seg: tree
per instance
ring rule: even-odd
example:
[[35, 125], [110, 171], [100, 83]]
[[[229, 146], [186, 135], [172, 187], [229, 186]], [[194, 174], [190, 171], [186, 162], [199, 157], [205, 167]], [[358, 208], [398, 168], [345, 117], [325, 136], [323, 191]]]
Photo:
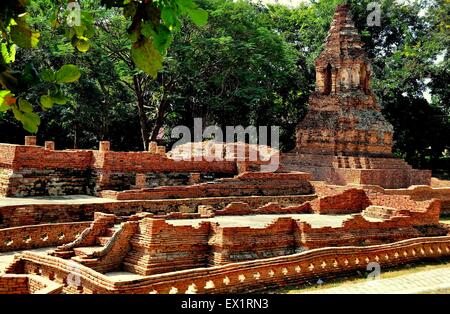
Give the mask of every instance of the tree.
[[194, 117], [201, 117], [206, 125], [216, 125], [224, 129], [228, 125], [232, 126], [239, 125], [287, 125], [291, 116], [297, 115], [296, 101], [303, 96], [299, 88], [303, 75], [298, 70], [297, 64], [298, 54], [292, 45], [287, 43], [284, 37], [271, 28], [267, 20], [267, 9], [263, 6], [245, 1], [229, 1], [210, 0], [198, 2], [207, 10], [210, 16], [208, 25], [202, 28], [198, 28], [189, 23], [183, 23], [181, 35], [177, 36], [169, 52], [167, 65], [161, 73], [161, 79], [154, 82], [163, 91], [171, 90], [160, 99], [168, 103], [171, 110], [166, 112], [169, 126], [181, 124], [192, 127]]
[[[39, 104], [42, 110], [50, 109], [54, 104], [67, 103], [67, 97], [61, 93], [61, 84], [76, 82], [80, 75], [78, 68], [71, 64], [64, 65], [57, 71], [46, 69], [39, 74], [32, 69], [26, 68], [19, 74], [14, 73], [10, 66], [15, 60], [16, 49], [15, 45], [25, 49], [36, 47], [39, 41], [40, 33], [32, 29], [29, 24], [27, 10], [28, 0], [8, 0], [1, 3], [0, 28], [2, 34], [0, 64], [0, 112], [12, 111], [16, 119], [22, 122], [25, 129], [31, 133], [35, 133], [40, 123], [40, 116], [34, 112], [34, 107], [25, 96], [28, 89], [43, 80], [54, 85], [53, 92], [39, 96]], [[154, 77], [162, 66], [162, 61], [173, 38], [173, 33], [179, 29], [181, 15], [188, 15], [193, 22], [199, 25], [204, 25], [207, 21], [207, 13], [196, 5], [192, 0], [157, 0], [151, 1], [129, 0], [101, 0], [101, 4], [109, 8], [121, 8], [124, 16], [132, 22], [125, 31], [132, 43], [131, 50], [131, 57], [137, 68]], [[89, 41], [94, 32], [92, 15], [87, 11], [80, 12], [78, 1], [74, 0], [44, 1], [52, 13], [47, 21], [54, 27], [64, 27], [66, 36], [77, 50], [85, 53], [90, 47]], [[69, 9], [64, 12], [62, 8], [67, 5]], [[39, 4], [31, 2], [35, 7]], [[67, 24], [61, 21], [68, 20]], [[93, 2], [89, 0], [88, 5]]]

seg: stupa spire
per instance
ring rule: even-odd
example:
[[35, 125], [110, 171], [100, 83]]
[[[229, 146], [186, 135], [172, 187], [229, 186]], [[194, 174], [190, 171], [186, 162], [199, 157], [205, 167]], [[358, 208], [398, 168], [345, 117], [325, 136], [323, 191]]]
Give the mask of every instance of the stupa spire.
[[383, 116], [374, 94], [371, 89], [370, 79], [372, 70], [367, 54], [364, 50], [361, 38], [353, 22], [349, 5], [339, 5], [336, 9], [323, 52], [319, 56], [316, 60], [316, 90], [309, 99], [309, 110], [305, 118], [299, 125], [297, 131], [297, 150], [304, 153], [334, 154], [368, 156], [390, 156], [392, 151], [392, 139], [393, 127]]
[[371, 68], [369, 60], [366, 53], [363, 48], [363, 43], [352, 19], [349, 5], [339, 5], [336, 9], [325, 45], [325, 49], [316, 60], [316, 89], [326, 95], [331, 95], [336, 94], [342, 91], [355, 90], [359, 90], [365, 94], [370, 94], [370, 84]]

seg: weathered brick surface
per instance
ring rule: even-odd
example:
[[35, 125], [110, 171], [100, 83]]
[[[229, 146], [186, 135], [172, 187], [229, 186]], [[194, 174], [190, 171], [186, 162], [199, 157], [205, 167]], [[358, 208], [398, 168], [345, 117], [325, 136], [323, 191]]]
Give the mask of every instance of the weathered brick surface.
[[165, 294], [170, 293], [230, 293], [260, 291], [266, 289], [304, 283], [318, 278], [327, 279], [346, 272], [358, 270], [365, 270], [370, 261], [379, 263], [383, 269], [401, 264], [416, 261], [450, 256], [450, 236], [436, 238], [425, 238], [411, 239], [388, 244], [360, 247], [323, 248], [285, 256], [235, 263], [203, 269], [192, 269], [187, 271], [158, 274], [131, 281], [114, 281], [102, 274], [83, 266], [79, 267], [80, 283], [79, 288], [72, 283], [68, 283], [67, 278], [73, 270], [73, 266], [64, 260], [49, 256], [44, 256], [29, 252], [24, 253], [16, 260], [24, 272], [30, 274], [41, 273], [44, 277], [50, 274], [55, 277], [56, 282], [67, 283], [63, 290], [67, 293], [106, 293], [111, 294], [138, 293], [142, 294], [155, 293]]
[[330, 196], [321, 197], [316, 200], [312, 202], [313, 212], [321, 214], [338, 214], [359, 213], [369, 205], [370, 201], [364, 190], [360, 189], [350, 189], [341, 193]]
[[375, 191], [382, 194], [391, 195], [399, 195], [408, 196], [411, 200], [416, 201], [422, 201], [429, 200], [435, 198], [441, 200], [441, 215], [450, 215], [450, 185], [444, 185], [441, 187], [419, 186], [412, 186], [406, 189], [386, 189], [376, 186], [364, 186], [364, 188], [370, 190]]
[[131, 200], [179, 198], [220, 197], [221, 196], [240, 196], [263, 195], [269, 196], [273, 195], [290, 195], [313, 194], [313, 188], [309, 181], [309, 174], [305, 173], [264, 173], [258, 172], [254, 173], [248, 172], [244, 172], [233, 178], [229, 178], [219, 179], [212, 182], [198, 184], [187, 186], [159, 187], [151, 189], [146, 189], [123, 191], [103, 191], [99, 194], [103, 197], [121, 200]]
[[393, 127], [383, 116], [370, 85], [372, 69], [367, 55], [362, 47], [363, 43], [349, 13], [349, 6], [343, 5], [337, 7], [324, 50], [316, 60], [316, 91], [309, 99], [309, 109], [305, 118], [299, 125], [297, 131], [297, 150], [304, 153], [325, 154], [336, 154], [364, 156], [390, 156], [392, 151], [392, 141]]
[[286, 171], [305, 171], [311, 174], [311, 179], [319, 181], [325, 181], [330, 184], [347, 185], [347, 184], [364, 185], [378, 185], [386, 188], [395, 189], [408, 187], [412, 185], [429, 185], [431, 178], [431, 171], [425, 170], [415, 170], [403, 160], [394, 158], [366, 157], [323, 155], [317, 155], [294, 152], [292, 153], [281, 154], [281, 170]]
[[98, 212], [111, 213], [120, 216], [126, 216], [141, 212], [148, 212], [161, 215], [173, 212], [196, 213], [199, 207], [205, 205], [213, 207], [216, 211], [224, 208], [229, 204], [233, 202], [244, 202], [253, 208], [259, 207], [271, 202], [275, 202], [284, 207], [299, 205], [316, 197], [315, 195], [286, 195], [284, 196], [246, 196], [224, 197], [199, 198], [181, 199], [126, 201], [106, 203], [76, 204], [38, 204], [7, 206], [0, 207], [0, 228], [5, 228], [18, 226], [42, 224], [84, 221], [90, 221], [94, 219], [94, 213]]
[[198, 227], [184, 226], [169, 226], [165, 220], [145, 218], [139, 225], [138, 233], [131, 239], [131, 249], [124, 261], [124, 269], [142, 275], [147, 275], [175, 270], [179, 270], [207, 266], [208, 250], [208, 239], [210, 227], [210, 223], [201, 223]]
[[306, 202], [300, 205], [296, 205], [287, 207], [283, 207], [279, 204], [275, 202], [268, 203], [260, 207], [256, 208], [252, 208], [248, 203], [242, 202], [234, 202], [227, 205], [224, 209], [218, 210], [214, 210], [214, 208], [210, 206], [205, 206], [200, 213], [206, 214], [210, 213], [216, 216], [223, 216], [244, 215], [267, 214], [289, 214], [310, 213], [314, 212], [310, 203], [311, 202]]
[[30, 291], [28, 287], [28, 278], [29, 277], [21, 275], [23, 276], [6, 275], [8, 276], [1, 276], [0, 279], [0, 294], [30, 294]]
[[74, 260], [84, 265], [87, 265], [96, 271], [104, 273], [122, 270], [122, 262], [129, 252], [131, 245], [131, 239], [135, 234], [137, 230], [138, 224], [136, 221], [125, 222], [119, 229], [115, 230], [113, 234], [109, 234], [105, 238], [105, 234], [101, 239], [107, 239], [107, 243], [103, 243], [99, 241], [100, 237], [97, 237], [95, 244], [100, 244], [102, 247], [87, 254], [77, 254], [77, 256], [72, 258]]
[[[6, 268], [7, 275], [0, 277], [0, 293], [110, 293], [202, 293], [247, 292], [304, 282], [318, 277], [324, 279], [343, 272], [365, 269], [368, 263], [376, 262], [386, 267], [423, 259], [450, 256], [449, 227], [439, 223], [441, 208], [447, 209], [450, 193], [442, 181], [432, 183], [441, 187], [418, 186], [402, 189], [411, 185], [430, 185], [432, 172], [413, 169], [404, 161], [392, 157], [392, 127], [385, 119], [370, 87], [371, 65], [362, 47], [362, 42], [351, 20], [348, 5], [339, 5], [336, 11], [325, 49], [316, 61], [316, 90], [311, 96], [307, 117], [298, 125], [296, 151], [281, 155], [281, 166], [276, 173], [262, 173], [264, 161], [250, 162], [248, 156], [255, 148], [245, 144], [229, 145], [247, 147], [244, 159], [233, 152], [227, 155], [229, 161], [177, 160], [185, 152], [175, 150], [166, 155], [165, 148], [152, 141], [148, 152], [113, 152], [109, 142], [100, 142], [98, 151], [84, 150], [54, 151], [54, 143], [46, 142], [46, 148], [36, 146], [36, 137], [27, 137], [25, 146], [0, 144], [0, 195], [26, 196], [31, 195], [99, 194], [119, 200], [134, 200], [98, 204], [24, 205], [0, 207], [0, 227], [18, 226], [0, 230], [0, 251], [61, 245], [48, 255], [26, 252], [16, 256], [14, 262]], [[313, 213], [325, 215], [353, 214], [339, 226], [316, 227], [297, 217], [282, 216], [261, 227], [227, 224], [233, 219], [225, 218], [223, 227], [211, 218], [222, 215], [290, 214]], [[145, 277], [130, 281], [118, 281], [101, 274], [122, 269]], [[358, 186], [332, 186], [319, 182], [310, 183], [311, 178], [333, 184]], [[225, 144], [214, 144], [209, 157]], [[277, 152], [265, 150], [273, 158]]]
[[[351, 189], [332, 197], [323, 197], [313, 201], [314, 205], [308, 209], [335, 213], [361, 212], [364, 208], [363, 216], [358, 214], [347, 220], [339, 227], [329, 227], [313, 228], [310, 224], [289, 218], [279, 218], [265, 228], [239, 227], [224, 227], [214, 222], [204, 221], [197, 226], [185, 225], [171, 225], [169, 216], [164, 219], [143, 215], [135, 235], [131, 238], [129, 251], [124, 259], [124, 269], [143, 275], [160, 273], [170, 271], [226, 264], [238, 261], [257, 259], [273, 256], [282, 256], [309, 249], [325, 247], [334, 247], [350, 245], [366, 245], [392, 242], [410, 238], [428, 236], [445, 236], [449, 231], [439, 225], [440, 200], [418, 202], [403, 196], [392, 196], [385, 198], [376, 193], [366, 194], [363, 190]], [[272, 212], [285, 211], [274, 203], [258, 208]], [[368, 221], [364, 216], [371, 217], [374, 209], [375, 216], [383, 215], [383, 221]], [[121, 251], [119, 259], [114, 253], [108, 253], [105, 259], [122, 260], [125, 251]], [[386, 212], [387, 206], [400, 199], [397, 209]], [[242, 205], [246, 211], [250, 206], [235, 202], [236, 211], [241, 210], [237, 207]], [[139, 214], [130, 220], [139, 221]], [[307, 206], [297, 207], [297, 210], [304, 210]], [[91, 267], [100, 270], [95, 262]], [[348, 206], [352, 206], [349, 211], [344, 209]], [[252, 214], [259, 213], [256, 209]], [[230, 211], [229, 207], [224, 211]], [[92, 243], [86, 243], [89, 247]]]
[[71, 223], [60, 223], [50, 224], [34, 225], [19, 227], [0, 229], [0, 252], [29, 249], [56, 246], [70, 242], [76, 239], [90, 224], [89, 222], [73, 222]]
[[300, 122], [297, 128], [297, 141], [294, 153], [281, 155], [282, 165], [280, 169], [311, 172], [313, 180], [322, 180], [334, 184], [372, 184], [390, 188], [401, 188], [419, 184], [430, 184], [432, 171], [415, 170], [403, 161], [392, 157], [393, 127], [381, 114], [381, 109], [371, 88], [371, 65], [366, 53], [362, 47], [363, 43], [351, 18], [349, 5], [338, 5], [325, 45], [325, 49], [316, 60], [316, 91], [309, 97], [309, 108], [304, 120]]
[[145, 152], [115, 152], [107, 150], [96, 151], [86, 150], [71, 150], [57, 151], [38, 146], [29, 146], [0, 144], [0, 195], [7, 196], [52, 195], [62, 195], [94, 193], [106, 188], [111, 189], [129, 189], [136, 182], [136, 173], [147, 174], [149, 186], [166, 184], [168, 185], [185, 184], [190, 181], [190, 173], [200, 173], [203, 180], [209, 180], [219, 177], [228, 177], [237, 173], [236, 163], [232, 161], [178, 161], [171, 159], [160, 153], [156, 154]]
[[294, 234], [295, 233], [294, 222], [291, 218], [280, 218], [265, 228], [237, 227], [224, 227], [212, 225], [212, 234], [209, 239], [208, 243], [211, 253], [209, 257], [209, 265], [219, 265], [248, 260], [293, 254], [296, 249]]
[[63, 286], [55, 283], [48, 279], [41, 276], [35, 275], [8, 274], [0, 276], [0, 294], [58, 294], [62, 292]]
[[60, 246], [53, 252], [51, 254], [58, 256], [70, 257], [76, 254], [75, 250], [80, 247], [88, 247], [96, 245], [97, 238], [105, 234], [108, 229], [114, 226], [115, 222], [116, 224], [117, 217], [111, 214], [108, 214], [96, 212], [94, 216], [94, 221], [77, 237], [72, 241], [68, 243], [64, 244]]

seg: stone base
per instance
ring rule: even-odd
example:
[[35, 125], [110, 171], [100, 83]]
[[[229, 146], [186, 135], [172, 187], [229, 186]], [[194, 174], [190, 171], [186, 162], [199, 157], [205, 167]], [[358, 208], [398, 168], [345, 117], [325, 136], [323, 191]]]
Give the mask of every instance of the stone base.
[[349, 184], [362, 185], [377, 185], [382, 187], [391, 189], [404, 188], [414, 185], [431, 185], [431, 171], [414, 169], [401, 159], [391, 158], [364, 157], [308, 154], [288, 153], [281, 156], [281, 165], [280, 169], [283, 171], [301, 171], [311, 173], [312, 180], [325, 181], [330, 184], [345, 185]]

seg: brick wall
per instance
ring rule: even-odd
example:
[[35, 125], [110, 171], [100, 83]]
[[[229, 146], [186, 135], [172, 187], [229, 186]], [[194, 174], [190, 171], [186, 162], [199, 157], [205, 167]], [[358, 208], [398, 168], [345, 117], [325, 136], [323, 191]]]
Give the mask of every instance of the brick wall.
[[217, 210], [224, 209], [230, 202], [244, 202], [253, 208], [259, 207], [271, 202], [276, 202], [284, 207], [298, 205], [315, 198], [314, 195], [295, 195], [293, 196], [244, 196], [205, 198], [191, 199], [179, 199], [131, 201], [125, 201], [106, 203], [76, 204], [47, 204], [13, 205], [0, 207], [0, 228], [51, 223], [61, 223], [93, 220], [95, 212], [113, 213], [119, 216], [125, 216], [141, 212], [148, 212], [156, 214], [166, 214], [172, 212], [196, 213], [199, 206], [208, 205]]
[[269, 196], [282, 195], [292, 195], [313, 194], [314, 190], [309, 180], [309, 174], [305, 173], [260, 173], [244, 172], [235, 177], [231, 178], [218, 179], [213, 182], [204, 183], [186, 186], [159, 187], [150, 189], [140, 189], [124, 191], [104, 191], [99, 194], [103, 197], [121, 200], [130, 200], [135, 199], [140, 200], [147, 199], [190, 198], [232, 196], [256, 196], [265, 195]]
[[209, 257], [209, 265], [221, 265], [236, 262], [278, 256], [293, 254], [296, 249], [294, 234], [295, 233], [294, 222], [291, 218], [279, 218], [267, 227], [263, 228], [239, 227], [223, 227], [212, 224], [212, 234], [209, 239], [208, 243], [211, 253]]
[[228, 177], [237, 173], [236, 161], [177, 161], [169, 158], [164, 155], [146, 152], [125, 152], [78, 150], [71, 150], [57, 151], [38, 146], [29, 146], [0, 144], [0, 195], [7, 196], [52, 195], [93, 194], [103, 189], [129, 189], [135, 182], [137, 173], [149, 174], [149, 184], [161, 184], [165, 182], [171, 184], [184, 184], [187, 176], [193, 173], [201, 173], [205, 181], [209, 175], [213, 177]]
[[322, 197], [312, 202], [312, 206], [315, 213], [322, 214], [341, 214], [358, 213], [367, 207], [370, 203], [369, 199], [363, 189], [350, 189], [338, 194]]
[[30, 292], [28, 288], [28, 277], [26, 276], [14, 276], [11, 275], [7, 276], [1, 276], [0, 279], [0, 294], [30, 294]]
[[42, 247], [49, 247], [64, 244], [73, 241], [85, 229], [89, 227], [90, 223], [88, 222], [75, 222], [71, 223], [60, 223], [50, 224], [34, 225], [19, 227], [0, 229], [0, 252], [39, 248]]
[[414, 169], [403, 160], [394, 158], [343, 156], [296, 153], [281, 154], [281, 168], [285, 171], [303, 171], [311, 173], [312, 180], [325, 181], [329, 184], [345, 185], [349, 184], [366, 185], [378, 185], [386, 188], [395, 189], [408, 187], [412, 185], [429, 185], [431, 182], [431, 171], [427, 170], [418, 170]]
[[54, 283], [50, 280], [40, 276], [34, 275], [7, 274], [0, 276], [0, 294], [58, 294], [62, 292], [63, 286], [58, 284]]
[[151, 219], [147, 218], [140, 222], [138, 231], [131, 241], [131, 249], [124, 261], [124, 270], [143, 275], [147, 275], [175, 270], [203, 267], [207, 265], [208, 251], [208, 239], [210, 228], [210, 223], [201, 223], [198, 227], [184, 226], [173, 226], [168, 224], [165, 220], [159, 219]]
[[382, 221], [369, 221], [360, 215], [356, 215], [344, 222], [341, 227], [335, 228], [330, 227], [312, 228], [310, 224], [303, 222], [297, 222], [298, 226], [300, 230], [299, 245], [306, 249], [310, 249], [326, 247], [336, 247], [349, 245], [358, 246], [363, 246], [393, 242], [413, 238], [431, 236], [444, 236], [448, 234], [447, 229], [440, 226], [436, 223], [428, 225], [429, 221], [422, 219], [426, 214], [414, 217], [395, 217]]
[[118, 232], [113, 235], [111, 240], [100, 250], [95, 252], [91, 256], [87, 256], [83, 258], [77, 257], [79, 262], [83, 264], [87, 263], [91, 267], [97, 271], [102, 273], [116, 271], [120, 271], [122, 268], [122, 263], [131, 248], [131, 239], [136, 233], [138, 225], [137, 221], [130, 221], [123, 224]]
[[377, 193], [378, 193], [378, 198], [385, 198], [385, 203], [390, 199], [390, 203], [394, 204], [400, 199], [399, 205], [404, 207], [405, 201], [409, 202], [409, 207], [414, 206], [415, 202], [419, 202], [433, 199], [433, 198], [441, 200], [441, 215], [450, 215], [450, 186], [436, 187], [432, 187], [423, 185], [417, 186], [412, 186], [408, 188], [404, 189], [385, 189], [379, 186], [365, 185], [363, 189]]
[[[397, 210], [385, 219], [376, 221], [368, 220], [360, 214], [356, 214], [338, 227], [324, 227], [316, 228], [307, 223], [295, 220], [289, 217], [276, 219], [270, 225], [260, 228], [234, 226], [236, 227], [225, 227], [213, 222], [197, 220], [198, 225], [172, 225], [170, 220], [145, 218], [140, 222], [137, 234], [132, 238], [130, 251], [125, 260], [125, 269], [142, 275], [146, 275], [211, 265], [220, 265], [240, 261], [258, 259], [267, 257], [288, 255], [300, 251], [317, 248], [353, 245], [368, 245], [393, 242], [410, 238], [432, 236], [445, 236], [449, 231], [438, 224], [440, 200], [423, 202], [427, 207], [410, 210]], [[348, 195], [344, 192], [341, 196], [348, 200]]]
[[350, 271], [365, 270], [369, 263], [376, 262], [384, 269], [394, 266], [421, 260], [440, 258], [450, 256], [450, 236], [438, 238], [424, 238], [405, 240], [398, 242], [380, 245], [361, 247], [322, 248], [285, 256], [235, 263], [203, 269], [197, 269], [153, 275], [145, 278], [129, 281], [114, 282], [106, 276], [84, 266], [79, 267], [80, 281], [76, 283], [71, 283], [66, 279], [74, 269], [68, 261], [49, 256], [44, 256], [29, 252], [23, 253], [17, 260], [24, 272], [30, 274], [38, 273], [45, 277], [51, 276], [58, 283], [67, 283], [63, 290], [67, 293], [104, 293], [117, 294], [136, 293], [140, 294], [157, 293], [161, 294], [174, 293], [231, 293], [263, 291], [268, 289], [300, 284], [320, 278], [328, 279]]

